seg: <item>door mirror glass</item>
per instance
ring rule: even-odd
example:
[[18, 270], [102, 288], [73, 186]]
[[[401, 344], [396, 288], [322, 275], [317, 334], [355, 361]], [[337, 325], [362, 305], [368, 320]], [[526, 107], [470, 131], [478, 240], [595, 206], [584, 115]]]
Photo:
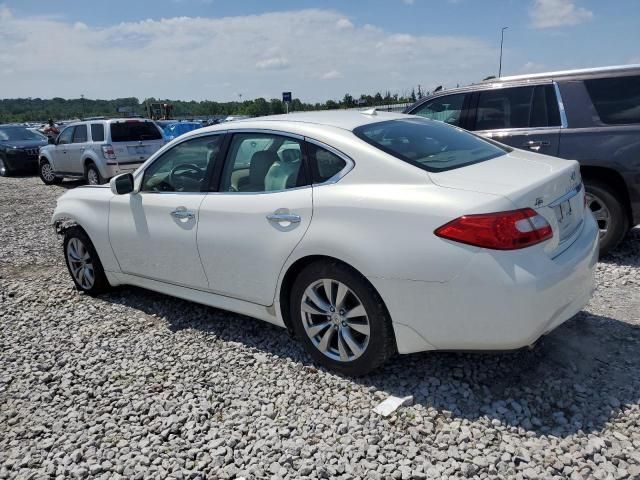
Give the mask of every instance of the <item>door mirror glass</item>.
[[127, 194], [133, 192], [134, 188], [134, 179], [132, 173], [125, 173], [115, 177], [110, 180], [110, 186], [112, 193], [118, 195], [122, 195]]

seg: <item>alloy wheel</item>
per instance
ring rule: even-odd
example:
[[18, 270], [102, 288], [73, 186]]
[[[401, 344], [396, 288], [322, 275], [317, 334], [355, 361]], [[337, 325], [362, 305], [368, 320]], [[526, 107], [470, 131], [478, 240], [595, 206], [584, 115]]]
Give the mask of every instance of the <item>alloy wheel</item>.
[[99, 184], [98, 175], [94, 168], [90, 168], [87, 173], [87, 179], [89, 184], [92, 185], [97, 185]]
[[48, 162], [44, 162], [41, 166], [41, 172], [42, 176], [47, 182], [51, 182], [55, 180], [55, 174], [52, 167], [51, 166]]
[[344, 362], [350, 362], [358, 358], [366, 351], [370, 337], [370, 323], [367, 313], [363, 304], [354, 292], [342, 282], [332, 279], [320, 279], [307, 287], [302, 297], [301, 306], [301, 312], [304, 328], [313, 345], [326, 356], [334, 360]]
[[611, 214], [605, 203], [599, 198], [591, 193], [586, 193], [586, 200], [587, 206], [592, 212], [598, 225], [600, 237], [601, 238], [605, 236], [610, 225], [611, 218]]
[[93, 287], [95, 280], [95, 273], [92, 259], [87, 248], [81, 240], [77, 238], [71, 238], [67, 245], [67, 258], [70, 268], [72, 274], [77, 283], [84, 289], [88, 290]]

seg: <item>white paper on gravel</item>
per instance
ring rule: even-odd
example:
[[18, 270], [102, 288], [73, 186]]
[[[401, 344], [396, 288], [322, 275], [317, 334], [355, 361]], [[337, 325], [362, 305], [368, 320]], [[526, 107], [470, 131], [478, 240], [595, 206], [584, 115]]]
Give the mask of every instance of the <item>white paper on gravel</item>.
[[373, 409], [374, 412], [385, 417], [396, 411], [400, 406], [407, 406], [413, 404], [413, 396], [400, 397], [390, 396]]

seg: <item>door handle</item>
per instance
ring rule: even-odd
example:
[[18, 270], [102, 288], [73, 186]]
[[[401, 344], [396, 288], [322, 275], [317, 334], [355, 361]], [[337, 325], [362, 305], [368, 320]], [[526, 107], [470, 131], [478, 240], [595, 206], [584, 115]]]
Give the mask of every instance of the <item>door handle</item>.
[[272, 213], [274, 214], [269, 214], [265, 217], [270, 221], [276, 223], [285, 222], [294, 223], [298, 223], [302, 220], [300, 216], [295, 214], [279, 213]]
[[170, 213], [174, 218], [181, 219], [191, 219], [195, 218], [195, 214], [194, 212], [183, 207], [179, 207]]
[[549, 141], [529, 140], [524, 143], [523, 146], [529, 149], [534, 151], [538, 151], [540, 150], [542, 146], [549, 146], [550, 142]]

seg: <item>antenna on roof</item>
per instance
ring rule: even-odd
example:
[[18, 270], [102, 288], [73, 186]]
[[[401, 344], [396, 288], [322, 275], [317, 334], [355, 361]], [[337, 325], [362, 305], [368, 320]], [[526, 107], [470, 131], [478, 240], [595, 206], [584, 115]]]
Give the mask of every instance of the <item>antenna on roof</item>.
[[361, 111], [360, 113], [366, 115], [370, 115], [374, 116], [378, 114], [377, 113], [376, 107], [371, 107], [373, 108], [366, 109]]

